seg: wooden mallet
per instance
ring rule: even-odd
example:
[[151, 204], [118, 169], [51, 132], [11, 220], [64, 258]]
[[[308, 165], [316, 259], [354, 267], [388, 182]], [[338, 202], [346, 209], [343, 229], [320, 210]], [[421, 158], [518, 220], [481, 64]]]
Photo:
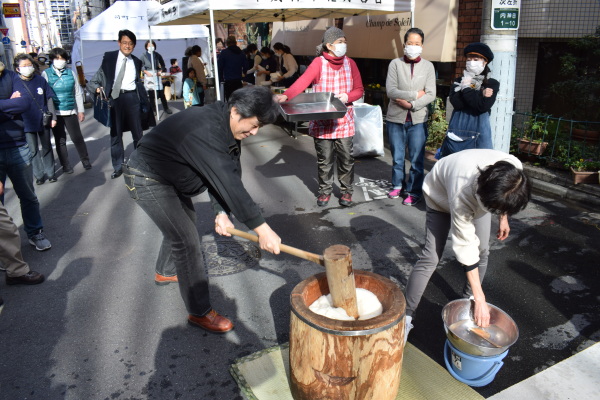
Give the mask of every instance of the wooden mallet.
[[[280, 243], [280, 250], [285, 253], [313, 262], [325, 267], [328, 284], [334, 307], [340, 307], [344, 309], [348, 315], [354, 318], [358, 318], [355, 281], [352, 265], [351, 251], [348, 246], [340, 245], [335, 245], [327, 248], [322, 256], [289, 246]], [[258, 243], [258, 236], [244, 232], [234, 228], [227, 228], [227, 232], [233, 235]]]

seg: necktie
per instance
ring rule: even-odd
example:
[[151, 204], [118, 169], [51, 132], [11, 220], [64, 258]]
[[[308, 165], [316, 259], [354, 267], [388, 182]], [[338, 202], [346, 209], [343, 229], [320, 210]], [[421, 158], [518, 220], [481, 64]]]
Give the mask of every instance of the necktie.
[[111, 93], [111, 97], [116, 100], [119, 96], [122, 83], [126, 67], [127, 60], [126, 56], [124, 59], [123, 57], [122, 65], [119, 71], [117, 76], [113, 87]]

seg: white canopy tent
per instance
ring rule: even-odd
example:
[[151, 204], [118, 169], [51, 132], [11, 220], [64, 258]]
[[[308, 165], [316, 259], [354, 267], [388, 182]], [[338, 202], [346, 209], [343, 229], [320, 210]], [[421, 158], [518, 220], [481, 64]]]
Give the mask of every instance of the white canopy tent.
[[81, 61], [84, 67], [85, 77], [89, 80], [99, 68], [102, 60], [103, 54], [108, 51], [118, 50], [118, 31], [126, 28], [136, 34], [137, 43], [133, 54], [139, 57], [143, 54], [145, 41], [151, 38], [157, 43], [157, 52], [163, 56], [167, 69], [171, 66], [168, 59], [175, 58], [180, 61], [186, 49], [193, 45], [199, 45], [207, 56], [204, 61], [210, 69], [211, 64], [208, 41], [209, 33], [208, 29], [202, 25], [180, 26], [154, 26], [150, 27], [148, 21], [148, 10], [159, 6], [155, 1], [116, 1], [112, 6], [87, 23], [75, 33], [75, 38], [71, 57], [74, 68], [76, 62]]
[[[210, 24], [212, 36], [214, 37], [214, 23], [224, 23], [292, 21], [308, 20], [324, 18], [342, 18], [362, 15], [366, 16], [410, 11], [414, 13], [415, 0], [358, 0], [354, 2], [347, 1], [313, 0], [258, 0], [250, 2], [246, 0], [173, 0], [158, 7], [150, 9], [148, 13], [149, 24], [160, 25]], [[218, 75], [217, 73], [216, 82], [217, 98], [220, 98], [219, 92]], [[213, 57], [216, 61], [216, 50], [213, 45]]]

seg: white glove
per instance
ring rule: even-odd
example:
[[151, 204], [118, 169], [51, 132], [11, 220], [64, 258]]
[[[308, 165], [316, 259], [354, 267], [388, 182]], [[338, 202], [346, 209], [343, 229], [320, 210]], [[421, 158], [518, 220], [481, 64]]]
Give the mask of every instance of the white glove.
[[460, 83], [459, 84], [455, 90], [456, 91], [458, 91], [471, 87], [472, 80], [475, 75], [474, 73], [464, 70], [463, 72], [463, 76]]

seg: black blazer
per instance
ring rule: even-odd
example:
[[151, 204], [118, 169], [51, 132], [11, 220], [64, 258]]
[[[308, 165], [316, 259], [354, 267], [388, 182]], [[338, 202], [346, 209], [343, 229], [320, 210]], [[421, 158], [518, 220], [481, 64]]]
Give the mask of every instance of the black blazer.
[[[119, 50], [108, 52], [104, 54], [100, 69], [96, 73], [88, 85], [90, 92], [94, 94], [98, 87], [103, 87], [105, 92], [109, 97], [112, 90], [113, 83], [115, 79], [115, 73]], [[134, 62], [136, 73], [135, 81], [141, 105], [148, 105], [148, 96], [143, 84], [143, 80], [141, 79], [142, 69], [142, 61], [132, 54], [131, 56]]]

